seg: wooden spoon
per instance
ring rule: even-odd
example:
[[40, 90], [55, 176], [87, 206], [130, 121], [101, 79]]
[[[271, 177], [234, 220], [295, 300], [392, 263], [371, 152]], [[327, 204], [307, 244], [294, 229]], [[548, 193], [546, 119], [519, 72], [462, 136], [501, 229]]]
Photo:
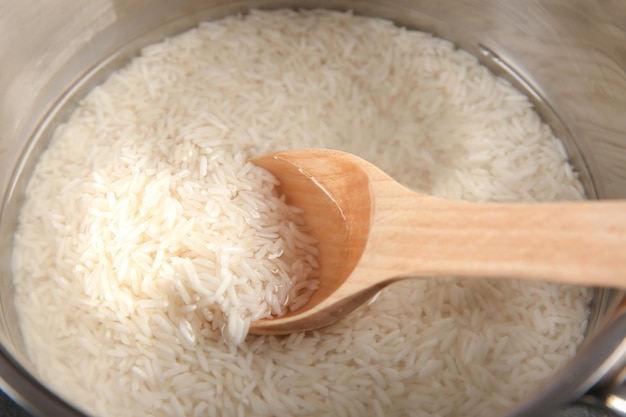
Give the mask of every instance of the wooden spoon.
[[319, 240], [320, 288], [303, 308], [280, 317], [253, 322], [249, 331], [253, 334], [284, 334], [321, 328], [329, 325], [345, 316], [392, 282], [406, 278], [449, 276], [529, 279], [576, 284], [626, 288], [626, 201], [602, 201], [506, 204], [453, 201], [419, 194], [409, 190], [369, 163], [351, 154], [326, 149], [302, 149], [259, 157], [251, 161], [275, 175], [280, 182], [279, 191], [285, 194], [288, 202], [303, 209], [303, 216], [313, 236]]

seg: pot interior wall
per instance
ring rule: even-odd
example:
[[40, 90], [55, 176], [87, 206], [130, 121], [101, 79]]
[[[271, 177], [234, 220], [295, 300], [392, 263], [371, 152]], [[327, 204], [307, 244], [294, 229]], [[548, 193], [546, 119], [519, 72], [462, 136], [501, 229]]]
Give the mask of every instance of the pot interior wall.
[[[35, 12], [18, 8], [0, 18], [0, 26], [8, 28], [5, 39], [22, 39], [21, 46], [0, 44], [0, 59], [8, 64], [0, 87], [0, 161], [0, 194], [3, 199], [0, 215], [0, 287], [1, 291], [0, 340], [7, 351], [21, 366], [28, 367], [12, 301], [11, 256], [12, 239], [25, 186], [39, 156], [49, 141], [55, 126], [64, 121], [89, 89], [104, 80], [110, 72], [126, 64], [141, 47], [191, 27], [201, 20], [210, 20], [256, 8], [270, 9], [294, 6], [307, 8], [324, 7], [391, 19], [401, 26], [430, 32], [450, 40], [475, 55], [494, 72], [505, 77], [531, 98], [540, 114], [562, 140], [590, 198], [626, 198], [626, 123], [623, 116], [626, 105], [626, 45], [624, 31], [615, 15], [626, 16], [626, 6], [616, 4], [613, 12], [585, 1], [583, 14], [582, 2], [559, 1], [502, 3], [494, 0], [443, 2], [396, 0], [387, 2], [339, 0], [319, 1], [171, 1], [159, 0], [73, 2], [57, 0]], [[618, 291], [596, 290], [588, 334], [592, 334], [624, 296]], [[74, 16], [71, 23], [66, 22], [68, 16]]]

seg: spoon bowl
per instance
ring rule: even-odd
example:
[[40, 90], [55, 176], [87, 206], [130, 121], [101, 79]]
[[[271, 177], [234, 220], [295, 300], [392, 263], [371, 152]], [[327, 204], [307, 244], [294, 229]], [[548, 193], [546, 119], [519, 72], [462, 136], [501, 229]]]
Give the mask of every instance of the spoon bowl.
[[485, 277], [542, 280], [587, 285], [626, 288], [626, 202], [621, 200], [541, 203], [477, 203], [447, 200], [420, 194], [405, 188], [372, 164], [352, 154], [328, 149], [299, 149], [255, 158], [250, 161], [270, 172], [281, 182], [278, 191], [286, 196], [288, 203], [304, 210], [303, 216], [312, 236], [318, 240], [319, 258], [319, 288], [306, 305], [283, 316], [252, 322], [250, 334], [284, 334], [321, 328], [333, 324], [367, 301], [384, 287], [397, 280], [415, 277], [457, 276], [471, 278]]

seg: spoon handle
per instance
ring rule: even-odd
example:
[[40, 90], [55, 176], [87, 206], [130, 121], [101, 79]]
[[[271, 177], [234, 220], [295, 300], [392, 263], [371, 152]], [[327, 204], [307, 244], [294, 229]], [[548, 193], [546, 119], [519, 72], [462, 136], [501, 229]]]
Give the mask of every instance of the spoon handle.
[[[400, 186], [392, 186], [386, 181], [372, 183], [376, 197], [371, 233], [361, 267], [375, 269], [380, 265], [392, 266], [392, 274], [401, 275], [436, 276], [499, 277], [540, 280], [580, 284], [626, 288], [626, 202], [617, 200], [520, 204], [476, 203], [446, 200], [416, 194]], [[376, 276], [390, 276], [379, 271], [370, 271]]]

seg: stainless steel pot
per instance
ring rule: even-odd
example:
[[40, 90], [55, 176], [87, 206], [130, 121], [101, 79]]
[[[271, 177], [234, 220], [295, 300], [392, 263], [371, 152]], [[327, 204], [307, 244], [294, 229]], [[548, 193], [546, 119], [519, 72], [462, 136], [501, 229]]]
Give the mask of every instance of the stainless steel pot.
[[[423, 0], [257, 0], [92, 0], [88, 2], [65, 0], [11, 2], [6, 0], [0, 2], [0, 192], [2, 199], [0, 215], [0, 373], [2, 388], [36, 415], [79, 416], [80, 412], [42, 386], [33, 375], [24, 350], [12, 302], [12, 285], [10, 257], [16, 217], [25, 183], [54, 126], [65, 118], [89, 88], [103, 80], [109, 72], [122, 65], [142, 46], [193, 26], [200, 20], [210, 20], [252, 8], [319, 7], [354, 11], [359, 14], [388, 18], [401, 25], [434, 33], [477, 55], [491, 69], [507, 78], [533, 98], [539, 112], [564, 142], [572, 163], [580, 175], [590, 198], [626, 198], [626, 2], [619, 0], [522, 0], [518, 1], [480, 0], [435, 1]], [[626, 301], [623, 292], [596, 290], [588, 332], [582, 348], [574, 359], [546, 385], [509, 412], [507, 416], [541, 416], [564, 404], [584, 398], [626, 416]]]

